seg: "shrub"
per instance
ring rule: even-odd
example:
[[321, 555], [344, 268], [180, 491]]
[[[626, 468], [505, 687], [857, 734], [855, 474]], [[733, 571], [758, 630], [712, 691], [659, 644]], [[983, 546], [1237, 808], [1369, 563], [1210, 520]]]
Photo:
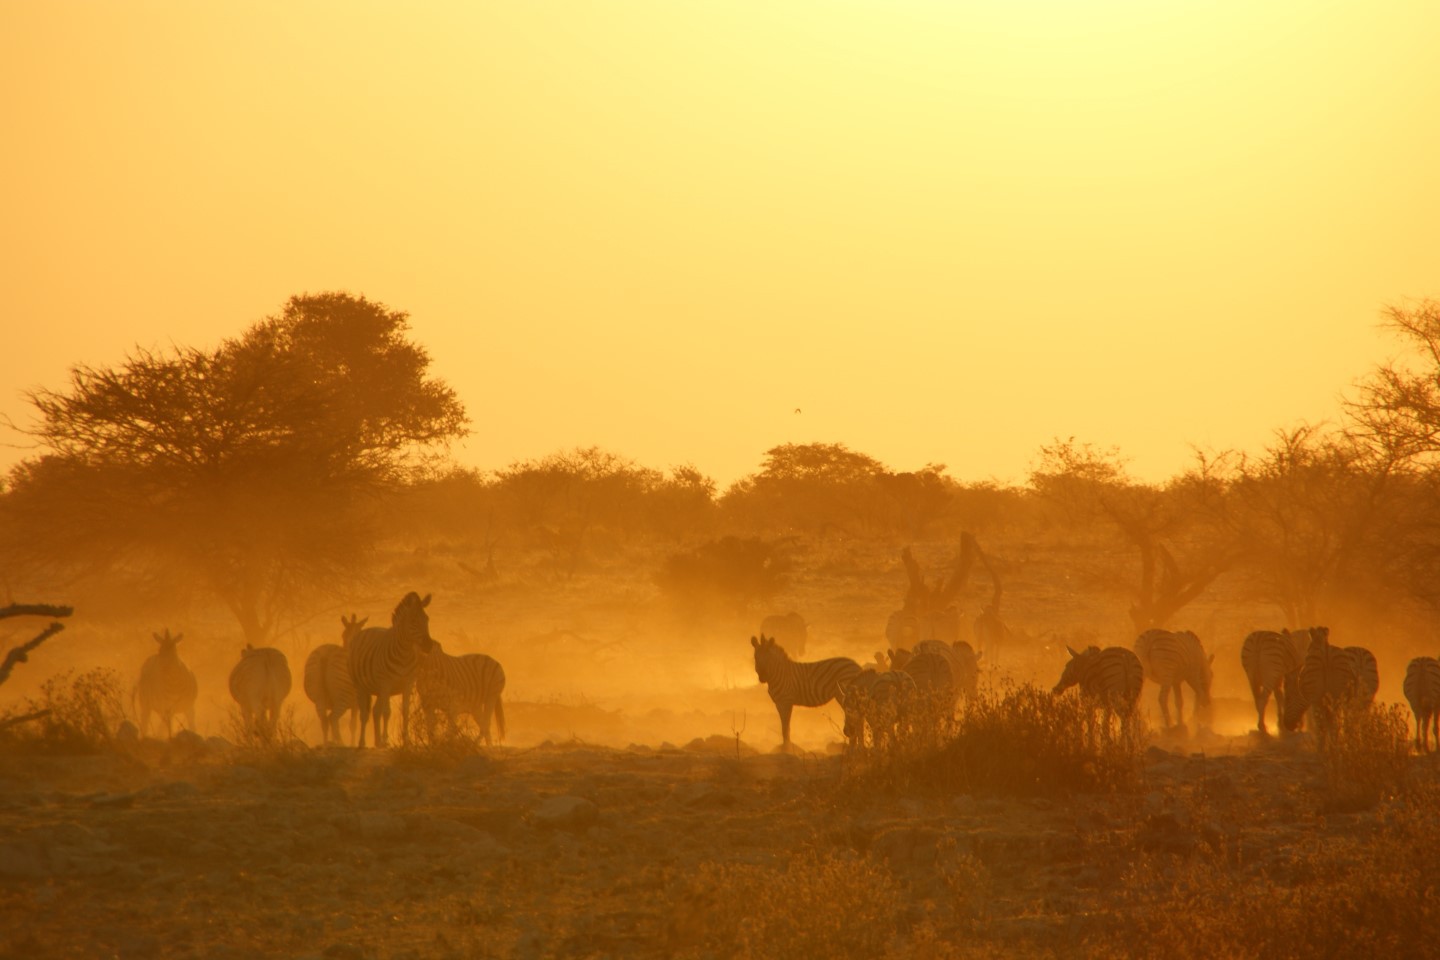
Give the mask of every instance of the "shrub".
[[738, 615], [744, 615], [752, 604], [771, 599], [786, 585], [790, 565], [779, 543], [758, 538], [740, 538], [731, 536], [708, 542], [690, 552], [673, 555], [666, 559], [656, 577], [657, 585], [665, 596], [681, 608], [698, 612], [718, 605], [729, 608]]
[[1409, 713], [1403, 705], [1351, 705], [1337, 711], [1334, 727], [1324, 742], [1322, 753], [1326, 808], [1335, 811], [1353, 811], [1370, 808], [1382, 799], [1395, 796], [1404, 786], [1411, 767]]
[[6, 729], [5, 736], [14, 743], [35, 745], [49, 752], [70, 753], [88, 753], [100, 751], [112, 744], [117, 730], [126, 717], [118, 674], [113, 669], [97, 668], [77, 675], [73, 670], [51, 678], [42, 685], [39, 699], [27, 699], [24, 705], [15, 715], [42, 714], [29, 721]]

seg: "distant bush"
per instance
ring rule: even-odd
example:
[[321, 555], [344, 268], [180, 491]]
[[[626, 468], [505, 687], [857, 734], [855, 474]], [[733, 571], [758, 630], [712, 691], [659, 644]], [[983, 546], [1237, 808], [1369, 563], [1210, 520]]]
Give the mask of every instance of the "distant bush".
[[717, 606], [726, 608], [738, 615], [744, 615], [754, 604], [770, 600], [787, 585], [790, 564], [780, 543], [756, 538], [727, 537], [705, 543], [693, 550], [668, 557], [655, 577], [656, 584], [667, 598], [678, 607], [698, 613]]

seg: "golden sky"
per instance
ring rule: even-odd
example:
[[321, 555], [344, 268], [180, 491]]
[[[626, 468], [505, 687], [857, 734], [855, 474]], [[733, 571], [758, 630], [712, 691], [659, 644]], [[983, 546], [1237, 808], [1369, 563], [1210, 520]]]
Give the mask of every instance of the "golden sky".
[[1122, 448], [1139, 476], [1159, 480], [1183, 467], [1192, 444], [1258, 449], [1274, 427], [1335, 416], [1337, 394], [1395, 347], [1375, 327], [1383, 305], [1440, 293], [1440, 4], [1429, 0], [781, 0], [387, 3], [0, 0], [0, 412], [23, 419], [25, 387], [61, 385], [71, 363], [114, 364], [131, 345], [214, 345], [303, 291], [345, 289], [411, 312], [414, 332], [470, 410], [476, 431], [457, 456], [482, 468], [592, 443], [658, 467], [690, 461], [724, 483], [756, 468], [765, 449], [780, 442], [841, 441], [902, 470], [939, 460], [963, 479], [1021, 480], [1038, 447], [1058, 435]]

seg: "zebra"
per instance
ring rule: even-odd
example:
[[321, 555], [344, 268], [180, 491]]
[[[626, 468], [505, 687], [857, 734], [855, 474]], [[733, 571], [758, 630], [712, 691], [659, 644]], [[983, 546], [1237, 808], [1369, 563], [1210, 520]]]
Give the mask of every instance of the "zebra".
[[905, 655], [891, 659], [899, 659], [901, 664], [893, 668], [907, 673], [914, 681], [920, 695], [949, 705], [952, 709], [958, 694], [955, 684], [954, 673], [949, 662], [941, 656], [932, 652], [927, 652], [911, 655], [904, 651], [896, 651]]
[[179, 658], [176, 646], [184, 634], [171, 635], [167, 627], [163, 633], [152, 634], [159, 646], [159, 651], [146, 659], [142, 666], [136, 692], [140, 717], [140, 732], [143, 737], [148, 731], [148, 723], [151, 712], [157, 713], [164, 723], [167, 740], [172, 736], [172, 722], [175, 715], [183, 713], [185, 717], [185, 728], [193, 731], [195, 726], [194, 715], [198, 689], [195, 675]]
[[803, 616], [798, 613], [791, 612], [784, 615], [771, 615], [764, 618], [760, 626], [760, 636], [771, 636], [790, 654], [797, 657], [805, 655], [809, 632], [809, 627]]
[[1416, 719], [1416, 749], [1424, 754], [1430, 751], [1430, 737], [1433, 729], [1438, 747], [1440, 744], [1440, 661], [1433, 657], [1422, 656], [1413, 659], [1409, 662], [1403, 684], [1403, 691]]
[[257, 648], [247, 645], [229, 676], [229, 691], [240, 707], [245, 732], [268, 736], [276, 732], [281, 704], [291, 691], [292, 679], [288, 662], [283, 652], [273, 647]]
[[1298, 730], [1306, 712], [1310, 712], [1316, 733], [1323, 739], [1329, 737], [1333, 731], [1336, 710], [1355, 699], [1358, 678], [1355, 659], [1348, 650], [1330, 645], [1327, 627], [1310, 628], [1310, 641], [1295, 691], [1289, 692], [1284, 711], [1284, 724], [1288, 730]]
[[1166, 730], [1171, 728], [1169, 698], [1172, 691], [1175, 699], [1177, 725], [1183, 725], [1183, 698], [1182, 683], [1189, 684], [1197, 697], [1192, 719], [1198, 718], [1201, 711], [1208, 711], [1211, 703], [1211, 694], [1213, 654], [1207, 656], [1198, 637], [1192, 631], [1174, 632], [1161, 629], [1151, 629], [1142, 633], [1135, 641], [1134, 650], [1144, 668], [1146, 678], [1159, 685], [1159, 704]]
[[1378, 663], [1373, 653], [1365, 647], [1350, 646], [1343, 649], [1350, 656], [1356, 675], [1356, 686], [1353, 692], [1353, 702], [1365, 705], [1373, 704], [1379, 686]]
[[972, 697], [977, 693], [979, 662], [983, 657], [983, 653], [977, 654], [968, 642], [962, 641], [951, 643], [935, 640], [918, 642], [914, 651], [915, 655], [929, 654], [937, 656], [944, 660], [950, 670], [955, 693], [959, 696]]
[[456, 720], [458, 714], [467, 713], [474, 718], [487, 745], [491, 743], [490, 729], [492, 715], [496, 722], [499, 740], [503, 740], [505, 733], [504, 711], [501, 696], [506, 680], [502, 666], [490, 656], [483, 654], [451, 655], [444, 652], [439, 642], [435, 641], [430, 652], [422, 657], [416, 676], [416, 686], [422, 707], [427, 710], [438, 709], [445, 714], [452, 730], [457, 729]]
[[1266, 708], [1272, 693], [1276, 699], [1276, 722], [1283, 728], [1287, 691], [1297, 691], [1298, 678], [1310, 637], [1310, 630], [1280, 631], [1253, 631], [1243, 641], [1240, 654], [1242, 665], [1250, 685], [1257, 714], [1257, 731], [1264, 735], [1268, 735], [1265, 719]]
[[303, 688], [308, 698], [314, 703], [321, 727], [323, 745], [340, 742], [339, 717], [348, 712], [350, 716], [350, 741], [354, 742], [358, 723], [355, 688], [350, 672], [348, 660], [348, 648], [352, 640], [364, 627], [369, 618], [341, 616], [342, 630], [341, 644], [323, 644], [311, 652], [306, 661], [303, 673]]
[[1052, 693], [1059, 694], [1068, 688], [1078, 684], [1082, 698], [1105, 708], [1107, 726], [1112, 715], [1117, 714], [1121, 717], [1123, 727], [1129, 728], [1139, 699], [1144, 679], [1144, 670], [1138, 657], [1133, 651], [1123, 647], [1114, 646], [1103, 649], [1092, 645], [1082, 652], [1066, 646], [1071, 658], [1066, 664]]
[[869, 726], [873, 744], [879, 746], [887, 737], [892, 743], [898, 741], [900, 728], [909, 718], [910, 709], [916, 699], [917, 683], [909, 673], [895, 670], [881, 672], [867, 667], [838, 687], [835, 698], [844, 711], [844, 734], [852, 746], [863, 745], [864, 729]]
[[391, 711], [391, 698], [398, 693], [402, 699], [402, 743], [408, 744], [409, 702], [420, 657], [434, 646], [428, 628], [429, 621], [425, 609], [431, 601], [431, 594], [421, 598], [413, 591], [406, 594], [393, 611], [391, 627], [371, 627], [360, 631], [350, 642], [349, 665], [356, 692], [361, 725], [356, 747], [364, 749], [367, 724], [370, 718], [372, 696], [374, 700], [376, 745], [382, 747], [388, 745], [388, 723]]
[[773, 638], [762, 635], [758, 638], [751, 636], [757, 678], [767, 686], [768, 693], [779, 714], [784, 751], [791, 749], [790, 725], [793, 706], [820, 707], [834, 699], [840, 686], [860, 673], [860, 667], [854, 660], [842, 657], [812, 662], [793, 662], [787, 653]]

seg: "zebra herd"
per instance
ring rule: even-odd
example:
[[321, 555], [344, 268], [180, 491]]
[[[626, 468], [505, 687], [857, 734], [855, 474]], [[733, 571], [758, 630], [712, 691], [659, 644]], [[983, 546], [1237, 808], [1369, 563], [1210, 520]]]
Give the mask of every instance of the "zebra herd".
[[[946, 697], [952, 709], [961, 696], [974, 696], [980, 658], [965, 641], [926, 640], [916, 644], [913, 651], [900, 648], [875, 655], [876, 664], [864, 667], [845, 656], [810, 663], [791, 660], [783, 646], [763, 633], [751, 638], [757, 678], [765, 684], [781, 718], [782, 748], [790, 749], [790, 723], [793, 706], [822, 706], [835, 699], [845, 712], [844, 734], [851, 743], [860, 742], [868, 726], [875, 742], [894, 736], [908, 709], [923, 695]], [[1327, 626], [1297, 630], [1255, 631], [1245, 638], [1239, 656], [1253, 695], [1259, 733], [1269, 734], [1264, 718], [1270, 697], [1275, 697], [1277, 720], [1283, 731], [1298, 731], [1307, 721], [1322, 739], [1334, 731], [1337, 712], [1348, 705], [1369, 706], [1379, 688], [1378, 662], [1372, 652], [1361, 646], [1332, 646]], [[1214, 654], [1208, 654], [1195, 632], [1149, 629], [1139, 635], [1131, 648], [1091, 646], [1081, 652], [1067, 646], [1069, 657], [1052, 692], [1058, 695], [1074, 685], [1085, 700], [1126, 724], [1133, 718], [1146, 679], [1159, 687], [1159, 706], [1167, 729], [1171, 727], [1170, 698], [1174, 697], [1177, 726], [1184, 723], [1183, 685], [1190, 686], [1196, 697], [1191, 719], [1200, 722], [1210, 709]], [[1440, 658], [1418, 656], [1408, 666], [1402, 689], [1416, 719], [1416, 749], [1428, 753], [1432, 732], [1440, 748]]]
[[[373, 711], [375, 746], [388, 746], [392, 697], [401, 695], [401, 740], [408, 744], [411, 695], [417, 692], [422, 708], [442, 712], [454, 730], [460, 714], [470, 714], [477, 724], [485, 744], [491, 743], [491, 720], [495, 721], [500, 740], [506, 734], [502, 698], [506, 675], [498, 662], [485, 654], [451, 655], [430, 637], [427, 608], [432, 597], [410, 592], [395, 606], [389, 627], [367, 627], [368, 618], [342, 617], [341, 643], [321, 644], [308, 655], [301, 680], [305, 694], [315, 706], [324, 745], [341, 743], [339, 719], [349, 712], [351, 739], [362, 748]], [[229, 676], [229, 690], [240, 709], [245, 732], [267, 733], [276, 730], [281, 705], [291, 691], [292, 679], [287, 657], [278, 648], [246, 646]], [[144, 662], [136, 690], [142, 734], [146, 732], [152, 711], [163, 721], [168, 738], [176, 715], [184, 714], [188, 729], [194, 729], [194, 706], [198, 690], [193, 672], [181, 661], [175, 648], [181, 637], [167, 632], [154, 635], [161, 649]]]

